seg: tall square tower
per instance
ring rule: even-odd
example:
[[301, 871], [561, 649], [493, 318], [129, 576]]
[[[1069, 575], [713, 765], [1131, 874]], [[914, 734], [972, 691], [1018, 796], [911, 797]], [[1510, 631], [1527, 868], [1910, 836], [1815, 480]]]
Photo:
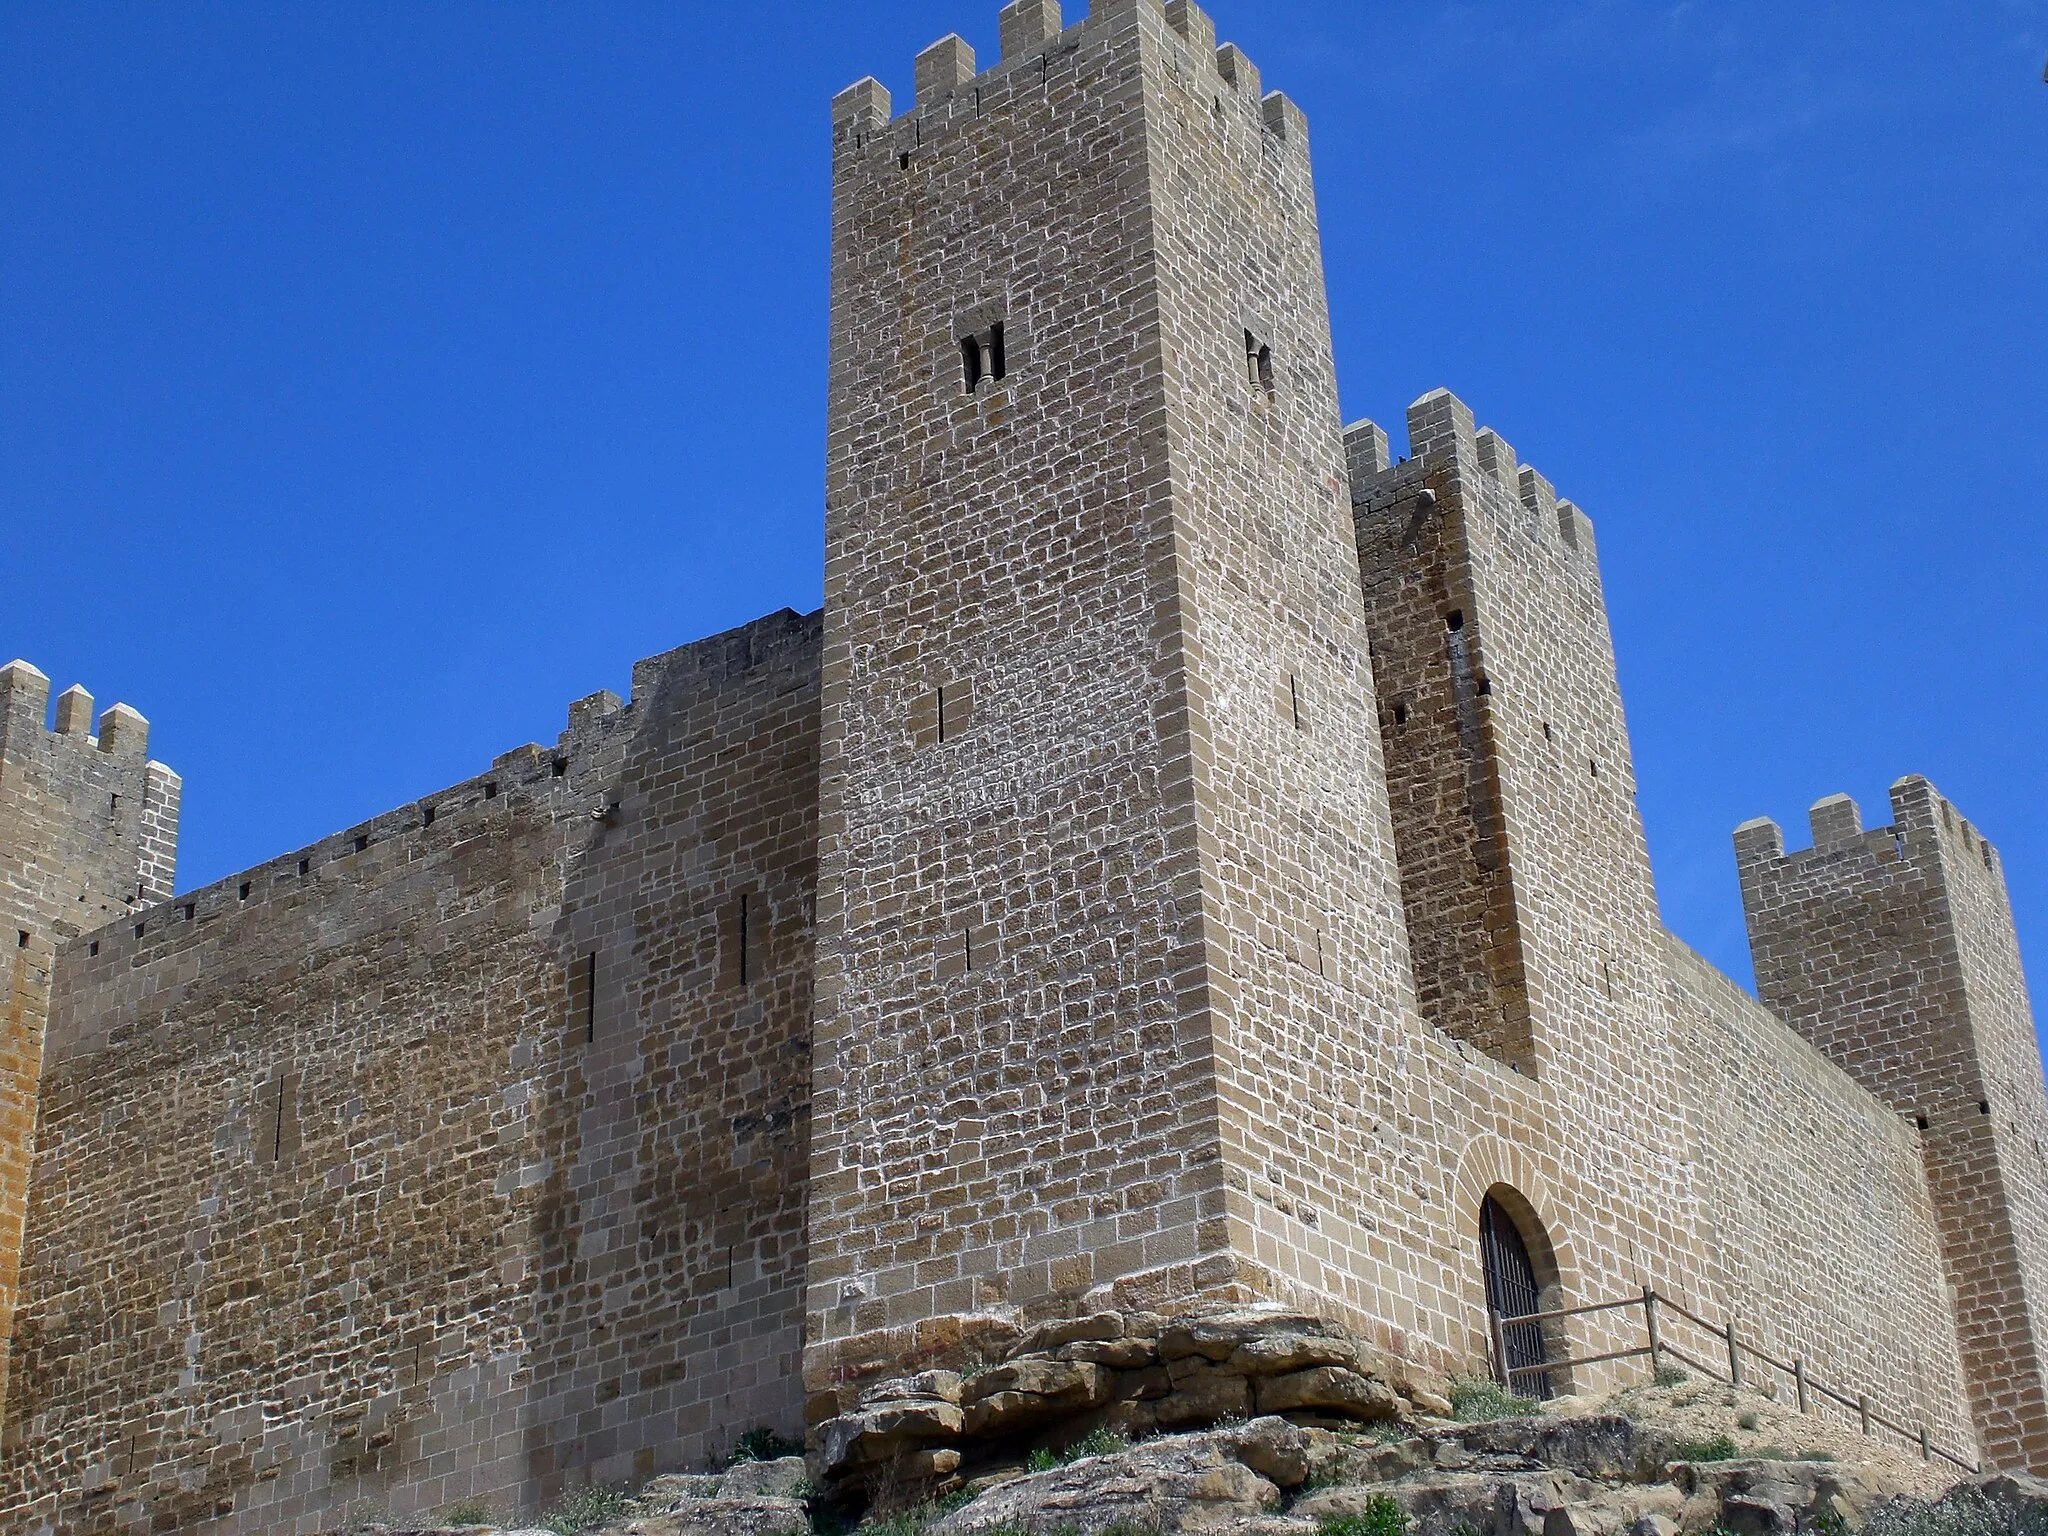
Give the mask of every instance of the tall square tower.
[[1385, 1040], [1414, 1007], [1376, 723], [1304, 119], [1191, 4], [1104, 0], [1068, 29], [1049, 0], [1019, 0], [1002, 11], [1003, 62], [981, 74], [958, 37], [919, 56], [915, 110], [894, 119], [882, 87], [863, 80], [836, 101], [819, 920], [807, 1356], [813, 1388], [946, 1340], [976, 1312], [1270, 1294], [1358, 1312], [1388, 1272], [1366, 1230], [1373, 1127], [1358, 1106], [1387, 1098]]

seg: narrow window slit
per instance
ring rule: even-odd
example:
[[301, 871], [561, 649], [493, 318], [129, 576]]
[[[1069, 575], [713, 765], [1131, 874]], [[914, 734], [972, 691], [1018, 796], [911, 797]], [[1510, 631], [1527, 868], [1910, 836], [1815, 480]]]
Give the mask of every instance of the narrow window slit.
[[311, 858], [300, 858], [297, 865], [297, 872], [300, 877], [309, 876], [311, 865]]
[[30, 941], [30, 935], [28, 931], [24, 930], [19, 930], [17, 937], [17, 948], [28, 948]]
[[250, 898], [252, 887], [252, 882], [245, 881], [240, 883], [238, 890], [238, 899], [245, 902]]
[[437, 815], [437, 808], [432, 805], [427, 805], [422, 808], [422, 828], [434, 826]]

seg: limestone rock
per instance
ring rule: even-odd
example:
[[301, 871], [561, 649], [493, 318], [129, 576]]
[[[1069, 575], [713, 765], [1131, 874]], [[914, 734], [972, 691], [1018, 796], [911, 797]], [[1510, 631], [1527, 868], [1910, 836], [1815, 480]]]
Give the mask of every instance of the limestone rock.
[[1056, 1417], [1097, 1407], [1110, 1400], [1114, 1379], [1112, 1371], [1097, 1365], [1026, 1357], [991, 1369], [965, 1382], [962, 1399], [965, 1408], [964, 1429], [969, 1436], [1008, 1433]]
[[1178, 1320], [1164, 1328], [1160, 1341], [1160, 1357], [1169, 1362], [1197, 1355], [1219, 1362], [1228, 1359], [1239, 1347], [1275, 1334], [1328, 1335], [1332, 1330], [1321, 1318], [1282, 1309], [1251, 1308], [1230, 1310], [1203, 1317]]
[[1086, 1458], [1068, 1466], [1003, 1482], [929, 1527], [927, 1536], [975, 1536], [1007, 1530], [1070, 1530], [1077, 1536], [1098, 1536], [1112, 1526], [1135, 1525], [1163, 1534], [1218, 1530], [1278, 1508], [1280, 1488], [1228, 1454], [1220, 1436], [1197, 1435], [1161, 1441], [1112, 1456]]
[[777, 1498], [717, 1498], [686, 1501], [671, 1512], [630, 1521], [623, 1529], [627, 1536], [809, 1536], [810, 1520], [806, 1505], [796, 1500]]
[[716, 1496], [722, 1499], [749, 1498], [792, 1498], [807, 1480], [806, 1464], [800, 1456], [771, 1460], [736, 1463], [718, 1481]]
[[1330, 1336], [1289, 1332], [1270, 1334], [1249, 1340], [1237, 1346], [1225, 1361], [1228, 1368], [1248, 1376], [1269, 1376], [1295, 1372], [1316, 1367], [1333, 1366], [1349, 1368], [1357, 1366], [1361, 1353], [1359, 1347], [1346, 1339]]
[[1122, 1340], [1126, 1334], [1126, 1321], [1122, 1313], [1104, 1312], [1088, 1317], [1047, 1322], [1029, 1329], [1005, 1351], [1006, 1360], [1037, 1353], [1052, 1354], [1077, 1341], [1105, 1342]]
[[1262, 1414], [1307, 1410], [1369, 1421], [1398, 1417], [1399, 1403], [1392, 1389], [1382, 1382], [1338, 1366], [1321, 1366], [1284, 1375], [1262, 1377], [1256, 1383], [1257, 1408]]

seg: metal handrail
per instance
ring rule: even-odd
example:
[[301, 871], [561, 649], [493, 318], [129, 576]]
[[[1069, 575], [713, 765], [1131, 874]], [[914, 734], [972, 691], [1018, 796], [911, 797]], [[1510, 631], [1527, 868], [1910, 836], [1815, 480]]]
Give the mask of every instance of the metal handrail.
[[[1966, 1472], [1981, 1474], [1981, 1464], [1969, 1462], [1933, 1441], [1926, 1425], [1909, 1426], [1875, 1410], [1868, 1394], [1850, 1396], [1809, 1376], [1802, 1355], [1784, 1361], [1741, 1339], [1733, 1315], [1723, 1324], [1717, 1324], [1648, 1286], [1638, 1297], [1550, 1309], [1507, 1317], [1489, 1311], [1489, 1342], [1494, 1356], [1496, 1380], [1511, 1391], [1516, 1377], [1647, 1356], [1655, 1373], [1666, 1355], [1709, 1378], [1739, 1387], [1744, 1384], [1744, 1356], [1793, 1377], [1798, 1412], [1809, 1413], [1814, 1394], [1856, 1413], [1862, 1433], [1870, 1436], [1874, 1425], [1891, 1431], [1918, 1445], [1923, 1459], [1938, 1458]], [[1519, 1366], [1509, 1366], [1505, 1331], [1508, 1326], [1548, 1323], [1598, 1313], [1629, 1310], [1642, 1308], [1647, 1342], [1640, 1346]], [[1664, 1339], [1659, 1323], [1658, 1310], [1664, 1307], [1722, 1341], [1726, 1350], [1725, 1374]]]

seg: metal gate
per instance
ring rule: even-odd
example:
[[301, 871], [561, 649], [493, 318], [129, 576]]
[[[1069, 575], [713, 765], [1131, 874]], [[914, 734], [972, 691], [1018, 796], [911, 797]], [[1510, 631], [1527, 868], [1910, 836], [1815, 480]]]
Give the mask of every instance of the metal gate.
[[1502, 1368], [1518, 1372], [1506, 1379], [1513, 1390], [1546, 1399], [1552, 1395], [1547, 1372], [1520, 1373], [1522, 1368], [1542, 1365], [1547, 1357], [1541, 1326], [1537, 1323], [1517, 1324], [1506, 1320], [1541, 1311], [1538, 1285], [1522, 1235], [1509, 1214], [1490, 1196], [1483, 1200], [1481, 1214], [1481, 1244], [1489, 1315], [1503, 1319], [1499, 1334], [1507, 1356]]

